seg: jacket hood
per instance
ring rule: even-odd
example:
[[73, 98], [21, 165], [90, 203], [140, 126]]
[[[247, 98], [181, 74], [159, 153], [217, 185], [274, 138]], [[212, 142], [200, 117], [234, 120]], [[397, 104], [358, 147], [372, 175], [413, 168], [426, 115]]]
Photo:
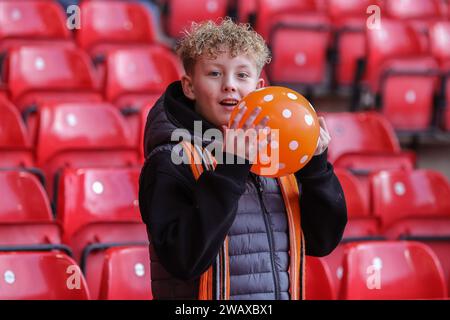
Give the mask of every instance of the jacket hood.
[[171, 140], [172, 134], [176, 129], [186, 129], [193, 138], [196, 133], [196, 138], [203, 140], [201, 136], [197, 137], [199, 132], [194, 132], [194, 125], [195, 121], [201, 121], [202, 126], [201, 135], [206, 130], [215, 127], [195, 112], [195, 108], [194, 101], [189, 99], [184, 95], [180, 81], [176, 81], [169, 85], [164, 93], [158, 100], [150, 111], [147, 118], [144, 135], [144, 154], [146, 158], [158, 145], [178, 143]]

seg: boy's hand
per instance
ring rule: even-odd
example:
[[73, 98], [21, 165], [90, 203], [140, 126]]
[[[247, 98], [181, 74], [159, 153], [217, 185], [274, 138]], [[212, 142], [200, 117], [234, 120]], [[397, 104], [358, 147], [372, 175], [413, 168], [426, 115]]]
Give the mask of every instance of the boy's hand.
[[328, 147], [331, 137], [328, 131], [327, 126], [323, 117], [318, 117], [319, 122], [320, 126], [320, 133], [316, 150], [314, 154], [314, 156], [322, 154]]
[[[247, 107], [243, 106], [239, 111], [228, 128], [227, 126], [221, 126], [224, 134], [224, 142], [223, 151], [232, 153], [241, 158], [245, 158], [252, 163], [255, 161], [259, 148], [266, 147], [269, 142], [270, 134], [270, 128], [266, 126], [269, 120], [268, 115], [256, 123], [255, 120], [261, 112], [261, 108], [259, 107], [255, 108], [248, 117], [242, 127], [239, 129], [239, 123], [247, 111]], [[260, 135], [262, 129], [266, 130], [264, 136]], [[250, 132], [250, 130], [254, 130], [254, 132]], [[254, 139], [249, 139], [250, 136]]]

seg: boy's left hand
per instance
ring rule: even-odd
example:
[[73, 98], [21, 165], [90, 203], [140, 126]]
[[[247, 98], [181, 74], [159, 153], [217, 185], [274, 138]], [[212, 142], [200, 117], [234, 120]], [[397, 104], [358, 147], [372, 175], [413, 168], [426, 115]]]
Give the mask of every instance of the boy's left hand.
[[329, 133], [326, 125], [325, 120], [323, 117], [318, 117], [319, 122], [320, 126], [320, 133], [318, 141], [318, 144], [315, 152], [314, 155], [315, 156], [322, 154], [328, 147], [331, 137]]

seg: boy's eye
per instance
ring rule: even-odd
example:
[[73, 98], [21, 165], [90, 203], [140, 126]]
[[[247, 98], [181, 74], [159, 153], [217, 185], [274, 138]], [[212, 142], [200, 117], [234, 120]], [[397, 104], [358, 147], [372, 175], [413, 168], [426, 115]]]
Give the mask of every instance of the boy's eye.
[[238, 77], [243, 78], [247, 78], [250, 76], [246, 73], [242, 72], [243, 73], [239, 73], [238, 76]]
[[209, 72], [209, 75], [215, 77], [219, 76], [220, 74], [220, 72], [216, 71], [213, 71]]

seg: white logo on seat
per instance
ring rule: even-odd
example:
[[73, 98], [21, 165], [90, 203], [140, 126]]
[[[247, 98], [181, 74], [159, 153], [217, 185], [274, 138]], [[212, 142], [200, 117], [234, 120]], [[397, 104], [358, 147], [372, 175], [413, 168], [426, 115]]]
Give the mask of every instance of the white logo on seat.
[[394, 184], [394, 190], [396, 195], [399, 196], [403, 196], [405, 194], [406, 190], [405, 186], [402, 182], [398, 182]]
[[104, 190], [103, 184], [101, 182], [97, 181], [92, 184], [92, 189], [94, 193], [98, 194], [102, 194]]
[[10, 270], [6, 270], [4, 274], [4, 278], [5, 282], [9, 284], [13, 284], [15, 281], [15, 274]]
[[141, 263], [136, 263], [134, 267], [135, 273], [138, 277], [143, 277], [145, 274], [145, 269], [143, 264]]

